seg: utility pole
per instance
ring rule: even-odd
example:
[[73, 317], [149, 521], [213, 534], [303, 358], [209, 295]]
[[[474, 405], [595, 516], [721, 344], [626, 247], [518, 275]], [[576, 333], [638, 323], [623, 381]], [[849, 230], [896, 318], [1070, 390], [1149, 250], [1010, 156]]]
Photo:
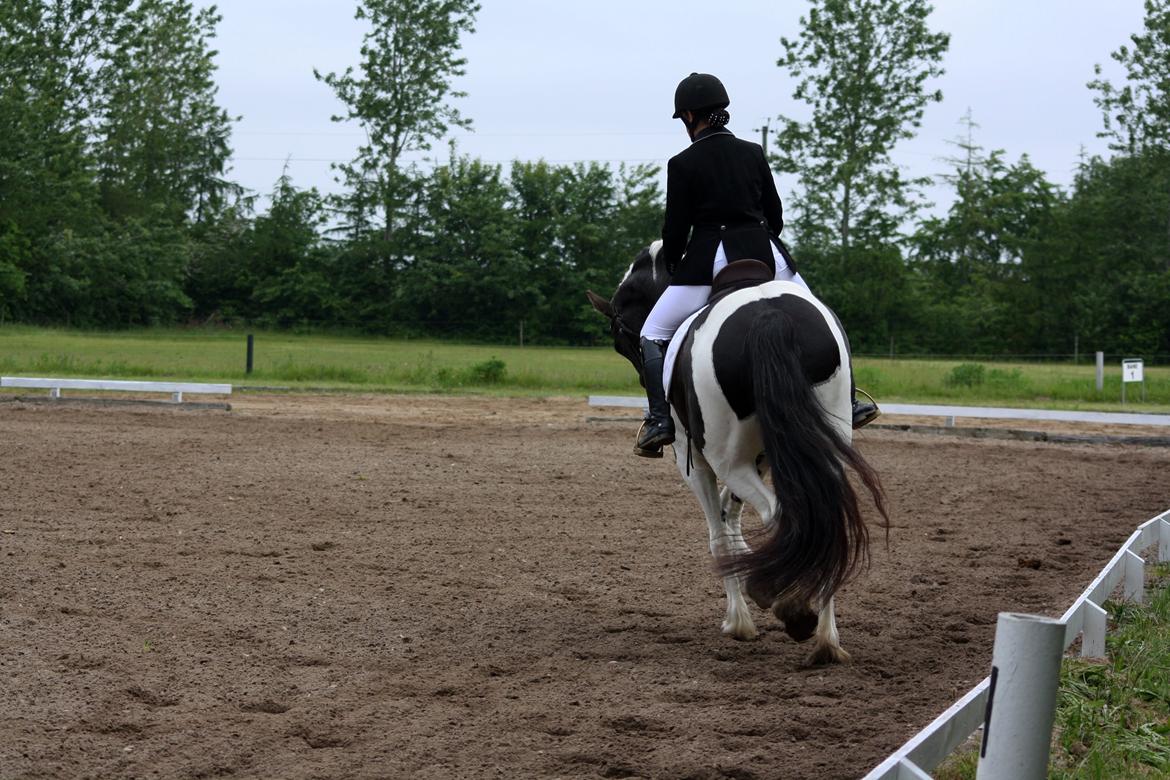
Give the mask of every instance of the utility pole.
[[761, 134], [761, 145], [766, 158], [768, 150], [768, 137], [770, 120], [766, 120], [764, 124], [761, 128], [756, 128]]

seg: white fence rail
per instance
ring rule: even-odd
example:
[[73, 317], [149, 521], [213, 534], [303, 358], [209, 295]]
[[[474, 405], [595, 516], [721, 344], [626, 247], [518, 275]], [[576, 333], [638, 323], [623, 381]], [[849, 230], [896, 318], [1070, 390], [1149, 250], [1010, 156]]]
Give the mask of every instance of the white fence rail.
[[182, 403], [184, 393], [231, 395], [233, 385], [180, 382], [164, 382], [52, 378], [0, 377], [0, 387], [21, 388], [48, 389], [51, 398], [60, 398], [62, 389], [75, 389], [132, 392], [170, 393], [174, 402]]
[[[1000, 419], [1012, 419], [1038, 421], [1055, 421], [1106, 424], [1154, 426], [1163, 427], [1170, 426], [1170, 414], [1114, 413], [1083, 411], [1069, 411], [991, 407], [980, 407], [916, 404], [901, 404], [883, 403], [881, 407], [884, 415], [928, 417], [944, 417], [951, 426], [955, 418]], [[590, 395], [588, 399], [589, 406], [602, 407], [646, 408], [645, 397]]]
[[[1170, 509], [1139, 526], [1060, 620], [1064, 627], [1063, 645], [1066, 651], [1080, 635], [1082, 639], [1080, 652], [1083, 657], [1101, 657], [1105, 655], [1106, 613], [1102, 606], [1117, 586], [1122, 586], [1124, 598], [1141, 603], [1144, 597], [1144, 559], [1140, 553], [1157, 544], [1159, 561], [1170, 561]], [[930, 780], [930, 772], [937, 768], [950, 753], [970, 737], [984, 722], [991, 677], [980, 682], [936, 719], [866, 775], [863, 780]], [[1047, 749], [1050, 733], [1037, 738]]]

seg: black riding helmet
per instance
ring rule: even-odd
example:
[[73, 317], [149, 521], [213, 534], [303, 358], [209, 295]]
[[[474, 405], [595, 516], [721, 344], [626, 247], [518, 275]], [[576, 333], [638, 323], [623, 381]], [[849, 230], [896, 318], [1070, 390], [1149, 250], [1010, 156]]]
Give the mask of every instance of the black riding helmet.
[[686, 111], [698, 112], [704, 109], [722, 109], [727, 107], [730, 101], [724, 86], [718, 78], [710, 74], [692, 73], [681, 81], [676, 89], [674, 100], [675, 111], [672, 118], [680, 118], [681, 112]]

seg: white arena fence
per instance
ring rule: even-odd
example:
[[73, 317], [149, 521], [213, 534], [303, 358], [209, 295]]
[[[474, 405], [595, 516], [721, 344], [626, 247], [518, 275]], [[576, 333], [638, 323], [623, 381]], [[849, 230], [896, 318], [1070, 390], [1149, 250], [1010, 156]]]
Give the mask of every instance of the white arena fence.
[[72, 389], [131, 392], [169, 393], [175, 403], [182, 403], [184, 393], [230, 395], [232, 391], [232, 384], [213, 384], [182, 382], [127, 381], [119, 380], [99, 380], [56, 378], [0, 377], [0, 387], [17, 388], [48, 389], [50, 398], [60, 398], [62, 389]]
[[[922, 404], [902, 404], [882, 403], [881, 408], [884, 416], [942, 417], [948, 427], [954, 426], [956, 418], [989, 419], [1006, 419], [1145, 426], [1170, 427], [1170, 415], [1141, 413], [1116, 413], [1081, 411], [1065, 411], [994, 407], [978, 407]], [[647, 401], [644, 396], [619, 396], [589, 395], [588, 404], [594, 407], [616, 407], [645, 409]]]
[[1104, 657], [1107, 614], [1102, 605], [1120, 585], [1124, 599], [1139, 603], [1144, 599], [1145, 551], [1157, 544], [1159, 562], [1170, 562], [1170, 509], [1140, 525], [1059, 620], [1001, 613], [997, 627], [992, 673], [865, 776], [863, 780], [930, 780], [933, 771], [981, 726], [985, 727], [977, 777], [981, 780], [1027, 780], [1046, 776], [1060, 662], [1064, 652], [1081, 636], [1080, 654], [1084, 657]]

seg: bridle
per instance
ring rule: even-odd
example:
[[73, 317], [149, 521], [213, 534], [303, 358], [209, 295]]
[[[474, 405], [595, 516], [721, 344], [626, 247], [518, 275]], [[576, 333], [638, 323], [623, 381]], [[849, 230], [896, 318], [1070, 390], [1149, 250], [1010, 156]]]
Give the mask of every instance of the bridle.
[[638, 344], [640, 337], [640, 330], [635, 330], [627, 325], [615, 308], [614, 313], [613, 322], [618, 332], [630, 337]]

